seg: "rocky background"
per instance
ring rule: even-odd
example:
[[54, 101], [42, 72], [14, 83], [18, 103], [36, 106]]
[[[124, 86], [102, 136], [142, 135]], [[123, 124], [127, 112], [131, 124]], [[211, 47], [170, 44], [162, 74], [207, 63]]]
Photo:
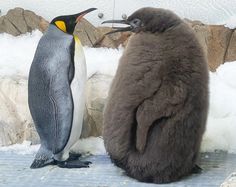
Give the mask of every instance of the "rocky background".
[[[26, 78], [20, 77], [5, 77], [0, 79], [0, 146], [8, 145], [21, 142], [24, 140], [32, 141], [33, 144], [39, 143], [39, 138], [36, 132], [28, 109], [27, 98], [27, 82]], [[236, 31], [225, 27], [221, 25], [206, 25], [198, 21], [191, 21], [186, 19], [185, 21], [192, 27], [195, 32], [207, 55], [209, 67], [210, 71], [215, 71], [217, 67], [227, 61], [236, 61]], [[84, 123], [82, 135], [83, 138], [90, 136], [101, 136], [102, 130], [102, 113], [110, 84], [112, 80], [111, 76], [99, 74], [95, 74], [87, 81], [87, 89], [86, 108], [84, 118]], [[49, 24], [45, 19], [31, 11], [20, 8], [11, 9], [5, 16], [0, 17], [0, 33], [7, 33], [16, 36], [38, 29], [42, 32], [46, 31]], [[103, 47], [116, 48], [121, 45], [125, 47], [127, 43], [128, 39], [131, 34], [130, 32], [121, 33], [117, 33], [107, 36], [105, 34], [113, 29], [109, 27], [95, 27], [83, 18], [82, 22], [77, 25], [75, 32], [79, 37], [83, 45], [91, 47]], [[16, 90], [13, 92], [9, 91], [11, 90]]]

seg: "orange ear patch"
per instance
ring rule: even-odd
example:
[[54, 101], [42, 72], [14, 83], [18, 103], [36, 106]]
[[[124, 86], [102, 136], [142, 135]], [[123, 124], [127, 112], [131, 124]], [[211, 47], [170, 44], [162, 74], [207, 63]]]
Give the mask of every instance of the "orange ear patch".
[[55, 23], [58, 28], [64, 32], [67, 32], [66, 26], [64, 21], [56, 21]]

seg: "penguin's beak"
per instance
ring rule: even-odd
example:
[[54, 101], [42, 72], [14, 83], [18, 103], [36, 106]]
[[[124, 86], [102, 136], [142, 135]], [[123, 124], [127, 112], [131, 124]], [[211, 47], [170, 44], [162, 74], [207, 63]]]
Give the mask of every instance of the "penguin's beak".
[[76, 23], [77, 23], [88, 13], [93, 11], [97, 9], [98, 8], [92, 8], [88, 9], [75, 15], [76, 17]]
[[110, 32], [106, 33], [106, 35], [118, 32], [132, 31], [134, 28], [130, 22], [126, 20], [108, 20], [103, 22], [101, 23], [103, 24], [108, 23], [123, 24], [130, 25], [127, 27], [113, 27], [113, 29], [116, 29]]

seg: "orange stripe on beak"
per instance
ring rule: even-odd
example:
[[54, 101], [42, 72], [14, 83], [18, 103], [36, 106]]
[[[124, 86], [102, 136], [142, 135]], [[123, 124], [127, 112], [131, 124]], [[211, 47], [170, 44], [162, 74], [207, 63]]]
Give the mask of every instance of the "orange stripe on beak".
[[86, 13], [85, 13], [81, 15], [76, 18], [76, 23], [77, 23], [82, 19], [85, 14], [86, 16]]
[[76, 18], [76, 23], [78, 23], [83, 17], [84, 16], [88, 13], [92, 11], [96, 10], [96, 8], [92, 8], [88, 9], [76, 15], [80, 15]]

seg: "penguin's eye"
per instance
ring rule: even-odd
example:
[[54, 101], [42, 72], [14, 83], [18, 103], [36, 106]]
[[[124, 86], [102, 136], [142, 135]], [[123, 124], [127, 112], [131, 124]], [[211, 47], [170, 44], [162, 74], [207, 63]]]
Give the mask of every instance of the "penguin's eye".
[[133, 19], [130, 23], [130, 25], [134, 28], [140, 27], [142, 23], [142, 21], [140, 19], [137, 18]]

